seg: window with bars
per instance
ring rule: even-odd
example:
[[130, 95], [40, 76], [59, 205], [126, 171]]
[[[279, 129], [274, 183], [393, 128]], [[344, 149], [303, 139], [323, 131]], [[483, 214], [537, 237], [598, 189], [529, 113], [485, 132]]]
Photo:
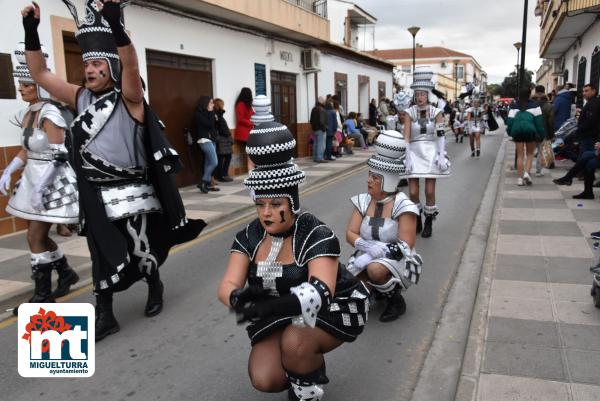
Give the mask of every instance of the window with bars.
[[16, 89], [15, 84], [12, 73], [13, 71], [13, 67], [11, 58], [10, 54], [4, 53], [0, 53], [0, 99], [16, 99]]
[[600, 46], [596, 46], [592, 54], [591, 63], [590, 80], [589, 82], [599, 89], [600, 85]]
[[577, 76], [577, 97], [576, 106], [579, 108], [583, 107], [583, 87], [585, 84], [587, 61], [585, 57], [581, 57], [578, 65]]

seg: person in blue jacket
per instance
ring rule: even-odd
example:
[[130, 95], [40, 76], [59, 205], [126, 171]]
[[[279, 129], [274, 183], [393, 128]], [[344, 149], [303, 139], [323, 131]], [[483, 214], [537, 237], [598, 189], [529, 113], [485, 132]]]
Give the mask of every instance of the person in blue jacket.
[[561, 89], [560, 89], [553, 103], [554, 117], [554, 127], [555, 131], [559, 129], [571, 115], [571, 107], [573, 100], [573, 96], [570, 90], [571, 84], [567, 84]]

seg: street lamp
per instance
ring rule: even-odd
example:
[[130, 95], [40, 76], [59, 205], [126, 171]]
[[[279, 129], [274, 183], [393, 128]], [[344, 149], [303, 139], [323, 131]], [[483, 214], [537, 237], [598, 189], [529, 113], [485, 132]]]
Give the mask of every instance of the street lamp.
[[412, 26], [414, 27], [409, 27], [408, 30], [412, 36], [413, 38], [413, 82], [415, 81], [415, 77], [414, 72], [415, 74], [416, 54], [416, 45], [415, 38], [420, 29], [420, 27]]
[[526, 51], [527, 29], [528, 0], [524, 0], [524, 12], [523, 17], [522, 38], [521, 42], [522, 44], [521, 59], [519, 71], [519, 91], [523, 85], [525, 78], [525, 67]]
[[517, 99], [519, 94], [520, 87], [519, 70], [519, 60], [520, 50], [522, 46], [522, 42], [517, 42], [513, 45], [517, 50], [517, 58], [516, 71], [517, 71], [516, 78], [516, 92], [515, 99]]
[[459, 60], [455, 60], [454, 62], [455, 68], [455, 93], [454, 91], [455, 97], [454, 95], [455, 101], [458, 100], [458, 88], [457, 90], [458, 82], [458, 66]]

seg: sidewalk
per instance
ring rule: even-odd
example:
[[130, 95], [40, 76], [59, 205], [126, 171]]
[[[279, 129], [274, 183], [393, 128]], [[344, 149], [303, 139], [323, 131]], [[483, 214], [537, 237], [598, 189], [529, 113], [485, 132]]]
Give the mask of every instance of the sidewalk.
[[[189, 218], [203, 218], [208, 224], [206, 231], [227, 222], [251, 210], [253, 206], [248, 190], [243, 185], [244, 176], [236, 176], [232, 183], [223, 183], [219, 185], [220, 191], [202, 195], [195, 186], [181, 188], [180, 192]], [[25, 231], [0, 237], [0, 303], [3, 307], [0, 311], [0, 321], [8, 304], [7, 300], [32, 291], [33, 287], [30, 277], [31, 273], [29, 253]], [[356, 149], [353, 156], [345, 156], [327, 164], [316, 164], [309, 157], [294, 160], [306, 174], [306, 182], [300, 188], [301, 193], [305, 190], [320, 182], [328, 180], [366, 165], [367, 158], [372, 154], [371, 150], [364, 151]], [[68, 259], [70, 264], [80, 275], [81, 279], [77, 287], [83, 286], [91, 282], [91, 264], [86, 239], [75, 235], [68, 238], [57, 236], [53, 225], [50, 236], [58, 243]]]
[[[545, 177], [533, 177], [533, 187], [517, 187], [517, 173], [510, 169], [514, 161], [514, 143], [508, 142], [499, 191], [476, 303], [456, 397], [456, 401], [600, 401], [600, 309], [595, 308], [590, 293], [592, 277], [589, 271], [592, 255], [590, 233], [600, 229], [600, 200], [574, 200], [570, 197], [584, 190], [582, 183], [576, 180], [572, 186], [556, 186], [551, 179], [561, 177], [573, 163], [569, 162], [557, 162], [557, 169], [545, 171]], [[600, 199], [600, 190], [595, 194]]]

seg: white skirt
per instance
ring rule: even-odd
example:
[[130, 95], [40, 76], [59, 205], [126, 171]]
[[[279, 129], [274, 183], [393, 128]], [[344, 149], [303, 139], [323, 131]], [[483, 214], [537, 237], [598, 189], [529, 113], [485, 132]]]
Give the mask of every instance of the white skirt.
[[410, 142], [410, 154], [412, 159], [413, 167], [411, 173], [400, 177], [405, 179], [416, 178], [441, 178], [451, 176], [451, 170], [449, 167], [446, 171], [442, 171], [437, 167], [435, 162], [437, 153], [437, 139], [417, 139]]
[[78, 223], [79, 215], [78, 195], [75, 174], [68, 162], [59, 167], [60, 170], [53, 182], [46, 190], [43, 195], [43, 200], [46, 210], [38, 211], [31, 207], [31, 197], [36, 184], [44, 173], [51, 161], [28, 159], [27, 163], [20, 179], [17, 183], [6, 209], [9, 214], [27, 220], [61, 224], [73, 224]]

